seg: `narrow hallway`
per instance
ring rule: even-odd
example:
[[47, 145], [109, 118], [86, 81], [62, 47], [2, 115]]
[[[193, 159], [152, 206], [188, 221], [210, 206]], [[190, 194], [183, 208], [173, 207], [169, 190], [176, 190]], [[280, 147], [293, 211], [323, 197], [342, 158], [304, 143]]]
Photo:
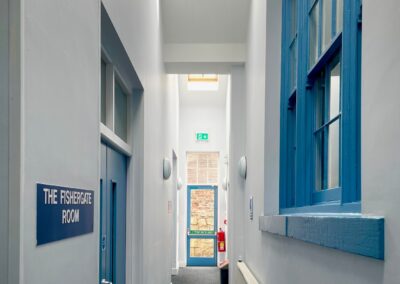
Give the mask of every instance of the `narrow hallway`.
[[219, 273], [219, 269], [216, 267], [186, 267], [184, 268], [180, 268], [178, 275], [172, 276], [172, 284], [220, 284]]
[[400, 91], [400, 0], [71, 0], [0, 0], [0, 284], [386, 284], [400, 284]]

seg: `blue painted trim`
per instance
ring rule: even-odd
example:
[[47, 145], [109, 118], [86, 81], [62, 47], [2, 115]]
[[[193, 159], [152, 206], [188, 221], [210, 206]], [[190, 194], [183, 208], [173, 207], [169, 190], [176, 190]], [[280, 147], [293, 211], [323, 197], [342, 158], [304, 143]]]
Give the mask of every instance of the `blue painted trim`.
[[[99, 266], [99, 283], [101, 283], [103, 273], [104, 273], [102, 268], [103, 262], [102, 248], [103, 242], [102, 238], [103, 236], [103, 207], [104, 209], [103, 193], [104, 189], [103, 188], [103, 181], [102, 174], [101, 172], [100, 185], [100, 192], [99, 196], [100, 196], [99, 208], [100, 212], [99, 221]], [[100, 162], [103, 163], [103, 161]]]
[[360, 202], [358, 202], [342, 204], [339, 202], [330, 202], [328, 203], [324, 203], [320, 204], [301, 207], [289, 208], [281, 208], [280, 210], [280, 214], [292, 214], [313, 213], [356, 213], [361, 212], [361, 206]]
[[295, 215], [263, 216], [260, 217], [260, 230], [322, 246], [377, 259], [384, 260], [384, 217], [372, 217], [355, 214], [343, 215]]
[[[217, 266], [217, 252], [216, 235], [211, 236], [209, 235], [195, 235], [191, 234], [186, 237], [187, 241], [186, 245], [187, 251], [187, 266]], [[196, 258], [190, 257], [190, 240], [195, 238], [208, 239], [214, 239], [214, 258]], [[194, 190], [205, 189], [209, 189], [214, 190], [214, 206], [215, 210], [214, 219], [214, 232], [218, 231], [218, 186], [202, 185], [191, 185], [187, 187], [187, 229], [190, 230], [191, 210], [191, 191]]]
[[117, 263], [118, 259], [117, 254], [117, 221], [118, 223], [117, 216], [117, 208], [116, 204], [117, 200], [117, 187], [118, 185], [116, 181], [110, 180], [111, 184], [111, 204], [112, 224], [111, 228], [112, 238], [112, 242], [113, 250], [112, 248], [113, 255], [112, 266], [113, 264], [112, 274], [111, 278], [113, 283], [116, 283], [117, 271]]
[[[309, 66], [309, 16], [312, 6], [321, 0], [297, 1], [297, 48], [298, 52], [297, 63], [297, 85], [294, 90], [290, 90], [290, 46], [293, 40], [290, 36], [291, 19], [290, 14], [291, 0], [283, 0], [282, 11], [282, 47], [280, 140], [280, 199], [279, 203], [281, 210], [300, 208], [300, 211], [311, 206], [315, 206], [314, 212], [321, 209], [320, 204], [325, 203], [324, 212], [360, 212], [360, 206], [342, 206], [358, 202], [361, 198], [360, 133], [360, 79], [361, 25], [360, 0], [348, 1], [343, 1], [343, 23], [342, 32], [336, 33], [336, 0], [329, 2], [334, 6], [333, 11], [331, 37], [331, 44], [321, 53], [322, 31], [321, 18], [318, 29], [319, 37], [318, 41], [319, 51], [319, 57], [314, 66]], [[315, 83], [323, 71], [325, 72], [325, 85], [328, 90], [329, 72], [337, 62], [341, 62], [341, 112], [339, 117], [341, 127], [340, 138], [340, 161], [339, 188], [315, 192], [315, 139], [313, 134], [315, 130], [315, 112], [314, 107]], [[320, 18], [322, 14], [322, 3], [318, 10]], [[338, 206], [333, 206], [331, 202], [337, 202]], [[329, 92], [325, 92], [327, 97], [329, 99]]]

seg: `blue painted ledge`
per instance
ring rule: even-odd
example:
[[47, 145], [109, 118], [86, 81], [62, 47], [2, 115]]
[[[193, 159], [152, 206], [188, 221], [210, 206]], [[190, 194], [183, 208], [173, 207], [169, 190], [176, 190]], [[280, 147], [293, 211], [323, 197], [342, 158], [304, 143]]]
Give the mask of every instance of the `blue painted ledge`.
[[357, 214], [330, 215], [304, 214], [302, 215], [284, 215], [260, 216], [259, 223], [260, 230], [271, 233], [323, 246], [377, 259], [384, 260], [384, 217], [365, 216]]

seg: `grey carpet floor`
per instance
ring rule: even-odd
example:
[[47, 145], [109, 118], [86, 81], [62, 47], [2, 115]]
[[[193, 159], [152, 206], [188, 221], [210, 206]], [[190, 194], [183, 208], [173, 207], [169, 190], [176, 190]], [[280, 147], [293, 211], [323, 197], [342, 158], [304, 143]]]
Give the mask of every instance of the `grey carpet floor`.
[[186, 267], [179, 269], [179, 274], [175, 276], [172, 276], [172, 284], [220, 284], [220, 275], [218, 267]]

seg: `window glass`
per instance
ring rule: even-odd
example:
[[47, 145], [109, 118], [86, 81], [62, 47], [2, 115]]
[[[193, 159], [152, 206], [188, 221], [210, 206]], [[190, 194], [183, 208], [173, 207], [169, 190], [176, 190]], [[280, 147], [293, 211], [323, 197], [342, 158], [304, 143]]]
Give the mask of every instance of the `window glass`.
[[320, 129], [325, 123], [325, 106], [326, 102], [325, 97], [325, 76], [323, 71], [319, 78], [315, 84], [315, 125], [316, 129], [315, 136], [315, 186], [316, 191], [324, 189], [324, 177], [325, 169], [324, 171], [325, 159], [325, 128]]
[[214, 256], [215, 240], [212, 238], [191, 238], [190, 241], [190, 257], [209, 258], [215, 257]]
[[340, 63], [339, 63], [331, 70], [330, 77], [330, 119], [332, 119], [337, 116], [340, 112]]
[[218, 184], [219, 154], [218, 152], [193, 152], [187, 154], [187, 178], [188, 184], [194, 185], [201, 184], [209, 184], [214, 185]]
[[190, 191], [191, 197], [190, 196], [191, 204], [191, 208], [190, 229], [191, 233], [199, 233], [199, 231], [205, 234], [213, 234], [215, 229], [214, 218], [215, 210], [214, 205], [215, 201], [214, 190], [212, 189], [198, 189]]
[[104, 124], [106, 124], [106, 62], [103, 60], [101, 60], [101, 122]]
[[318, 34], [319, 18], [318, 16], [319, 12], [319, 2], [317, 2], [312, 9], [310, 13], [309, 22], [309, 59], [310, 61], [309, 64], [311, 68], [315, 63], [318, 58], [319, 54], [318, 44], [319, 42], [319, 32]]
[[[340, 117], [336, 118], [340, 113], [340, 61], [331, 70], [329, 74], [329, 91], [325, 86], [325, 76], [323, 71], [316, 83], [315, 100], [315, 153], [316, 157], [315, 164], [315, 186], [316, 190], [321, 190], [339, 187], [340, 176], [339, 172], [340, 160]], [[329, 109], [329, 113], [327, 113], [326, 109]]]
[[291, 20], [290, 18], [291, 24], [290, 39], [292, 39], [296, 36], [297, 30], [297, 0], [291, 0], [290, 2], [290, 6]]
[[343, 21], [343, 0], [336, 0], [336, 33], [340, 33], [342, 31]]
[[118, 80], [115, 80], [115, 132], [119, 137], [125, 141], [127, 141], [127, 96]]
[[325, 135], [324, 130], [323, 130], [316, 132], [315, 139], [315, 153], [316, 157], [315, 162], [315, 188], [318, 192], [319, 191], [324, 189], [324, 161], [325, 145], [324, 141]]
[[219, 78], [217, 74], [189, 74], [187, 78], [187, 87], [189, 91], [217, 91], [219, 88]]
[[325, 51], [327, 47], [329, 47], [332, 37], [332, 1], [330, 0], [325, 0], [321, 2], [322, 6], [322, 41], [323, 39], [322, 46], [322, 52], [324, 52]]
[[339, 154], [340, 132], [340, 120], [337, 120], [331, 124], [330, 123], [328, 138], [329, 142], [328, 147], [328, 175], [327, 173], [328, 179], [328, 188], [335, 188], [339, 186], [339, 160], [340, 152]]

